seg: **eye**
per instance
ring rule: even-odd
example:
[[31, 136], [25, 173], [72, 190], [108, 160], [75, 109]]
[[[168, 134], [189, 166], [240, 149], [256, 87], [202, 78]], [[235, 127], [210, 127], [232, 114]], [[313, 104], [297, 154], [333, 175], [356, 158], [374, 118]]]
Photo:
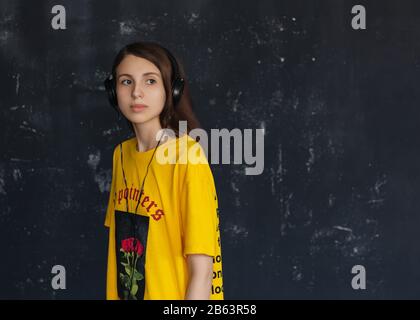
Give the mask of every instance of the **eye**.
[[121, 81], [121, 84], [126, 85], [127, 85], [131, 84], [131, 80], [129, 79], [125, 79]]
[[147, 79], [146, 82], [151, 81], [152, 81], [154, 82], [150, 84], [156, 83], [156, 80], [152, 79]]

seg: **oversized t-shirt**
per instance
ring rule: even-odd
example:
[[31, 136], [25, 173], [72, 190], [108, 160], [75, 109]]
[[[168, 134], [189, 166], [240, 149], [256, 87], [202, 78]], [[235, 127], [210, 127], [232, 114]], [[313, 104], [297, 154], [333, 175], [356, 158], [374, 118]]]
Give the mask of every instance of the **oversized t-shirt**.
[[[188, 135], [184, 135], [161, 143], [158, 147], [142, 152], [136, 150], [137, 141], [135, 137], [125, 141], [115, 147], [113, 155], [113, 172], [105, 224], [109, 229], [108, 262], [106, 299], [184, 300], [189, 279], [187, 260], [187, 254], [204, 254], [213, 257], [213, 277], [210, 295], [210, 300], [220, 300], [224, 298], [223, 292], [222, 267], [218, 199], [212, 174], [203, 147]], [[140, 195], [141, 186], [148, 164], [151, 159], [143, 190]], [[162, 164], [165, 159], [168, 163]]]

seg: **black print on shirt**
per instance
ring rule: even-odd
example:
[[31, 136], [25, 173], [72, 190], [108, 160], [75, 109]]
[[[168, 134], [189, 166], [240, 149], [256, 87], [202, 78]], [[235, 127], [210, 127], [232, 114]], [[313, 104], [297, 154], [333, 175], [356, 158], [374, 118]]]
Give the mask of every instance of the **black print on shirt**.
[[145, 288], [145, 262], [149, 221], [149, 217], [116, 210], [115, 213], [115, 237], [117, 264], [117, 285], [119, 298], [125, 300], [143, 300]]

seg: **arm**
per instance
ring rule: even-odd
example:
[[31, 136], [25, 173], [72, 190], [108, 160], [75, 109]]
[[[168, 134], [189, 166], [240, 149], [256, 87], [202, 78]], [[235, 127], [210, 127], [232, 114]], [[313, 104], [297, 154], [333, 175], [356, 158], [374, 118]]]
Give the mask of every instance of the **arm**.
[[192, 254], [187, 256], [187, 261], [189, 272], [189, 281], [185, 298], [185, 300], [208, 300], [210, 297], [213, 273], [213, 257], [208, 255], [200, 254]]

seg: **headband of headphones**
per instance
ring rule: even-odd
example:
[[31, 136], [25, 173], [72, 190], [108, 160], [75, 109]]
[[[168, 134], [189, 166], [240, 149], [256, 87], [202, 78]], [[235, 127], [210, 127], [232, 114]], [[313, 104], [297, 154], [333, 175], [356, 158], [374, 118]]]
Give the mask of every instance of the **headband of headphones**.
[[[179, 67], [177, 62], [175, 58], [170, 51], [163, 46], [159, 45], [166, 53], [167, 56], [170, 61], [171, 66], [172, 70], [171, 85], [171, 90], [174, 109], [176, 107], [182, 95], [184, 87], [185, 80], [181, 76], [179, 72]], [[113, 74], [110, 74], [104, 81], [104, 85], [108, 95], [108, 99], [112, 107], [119, 113], [118, 102], [116, 92], [116, 82]]]

